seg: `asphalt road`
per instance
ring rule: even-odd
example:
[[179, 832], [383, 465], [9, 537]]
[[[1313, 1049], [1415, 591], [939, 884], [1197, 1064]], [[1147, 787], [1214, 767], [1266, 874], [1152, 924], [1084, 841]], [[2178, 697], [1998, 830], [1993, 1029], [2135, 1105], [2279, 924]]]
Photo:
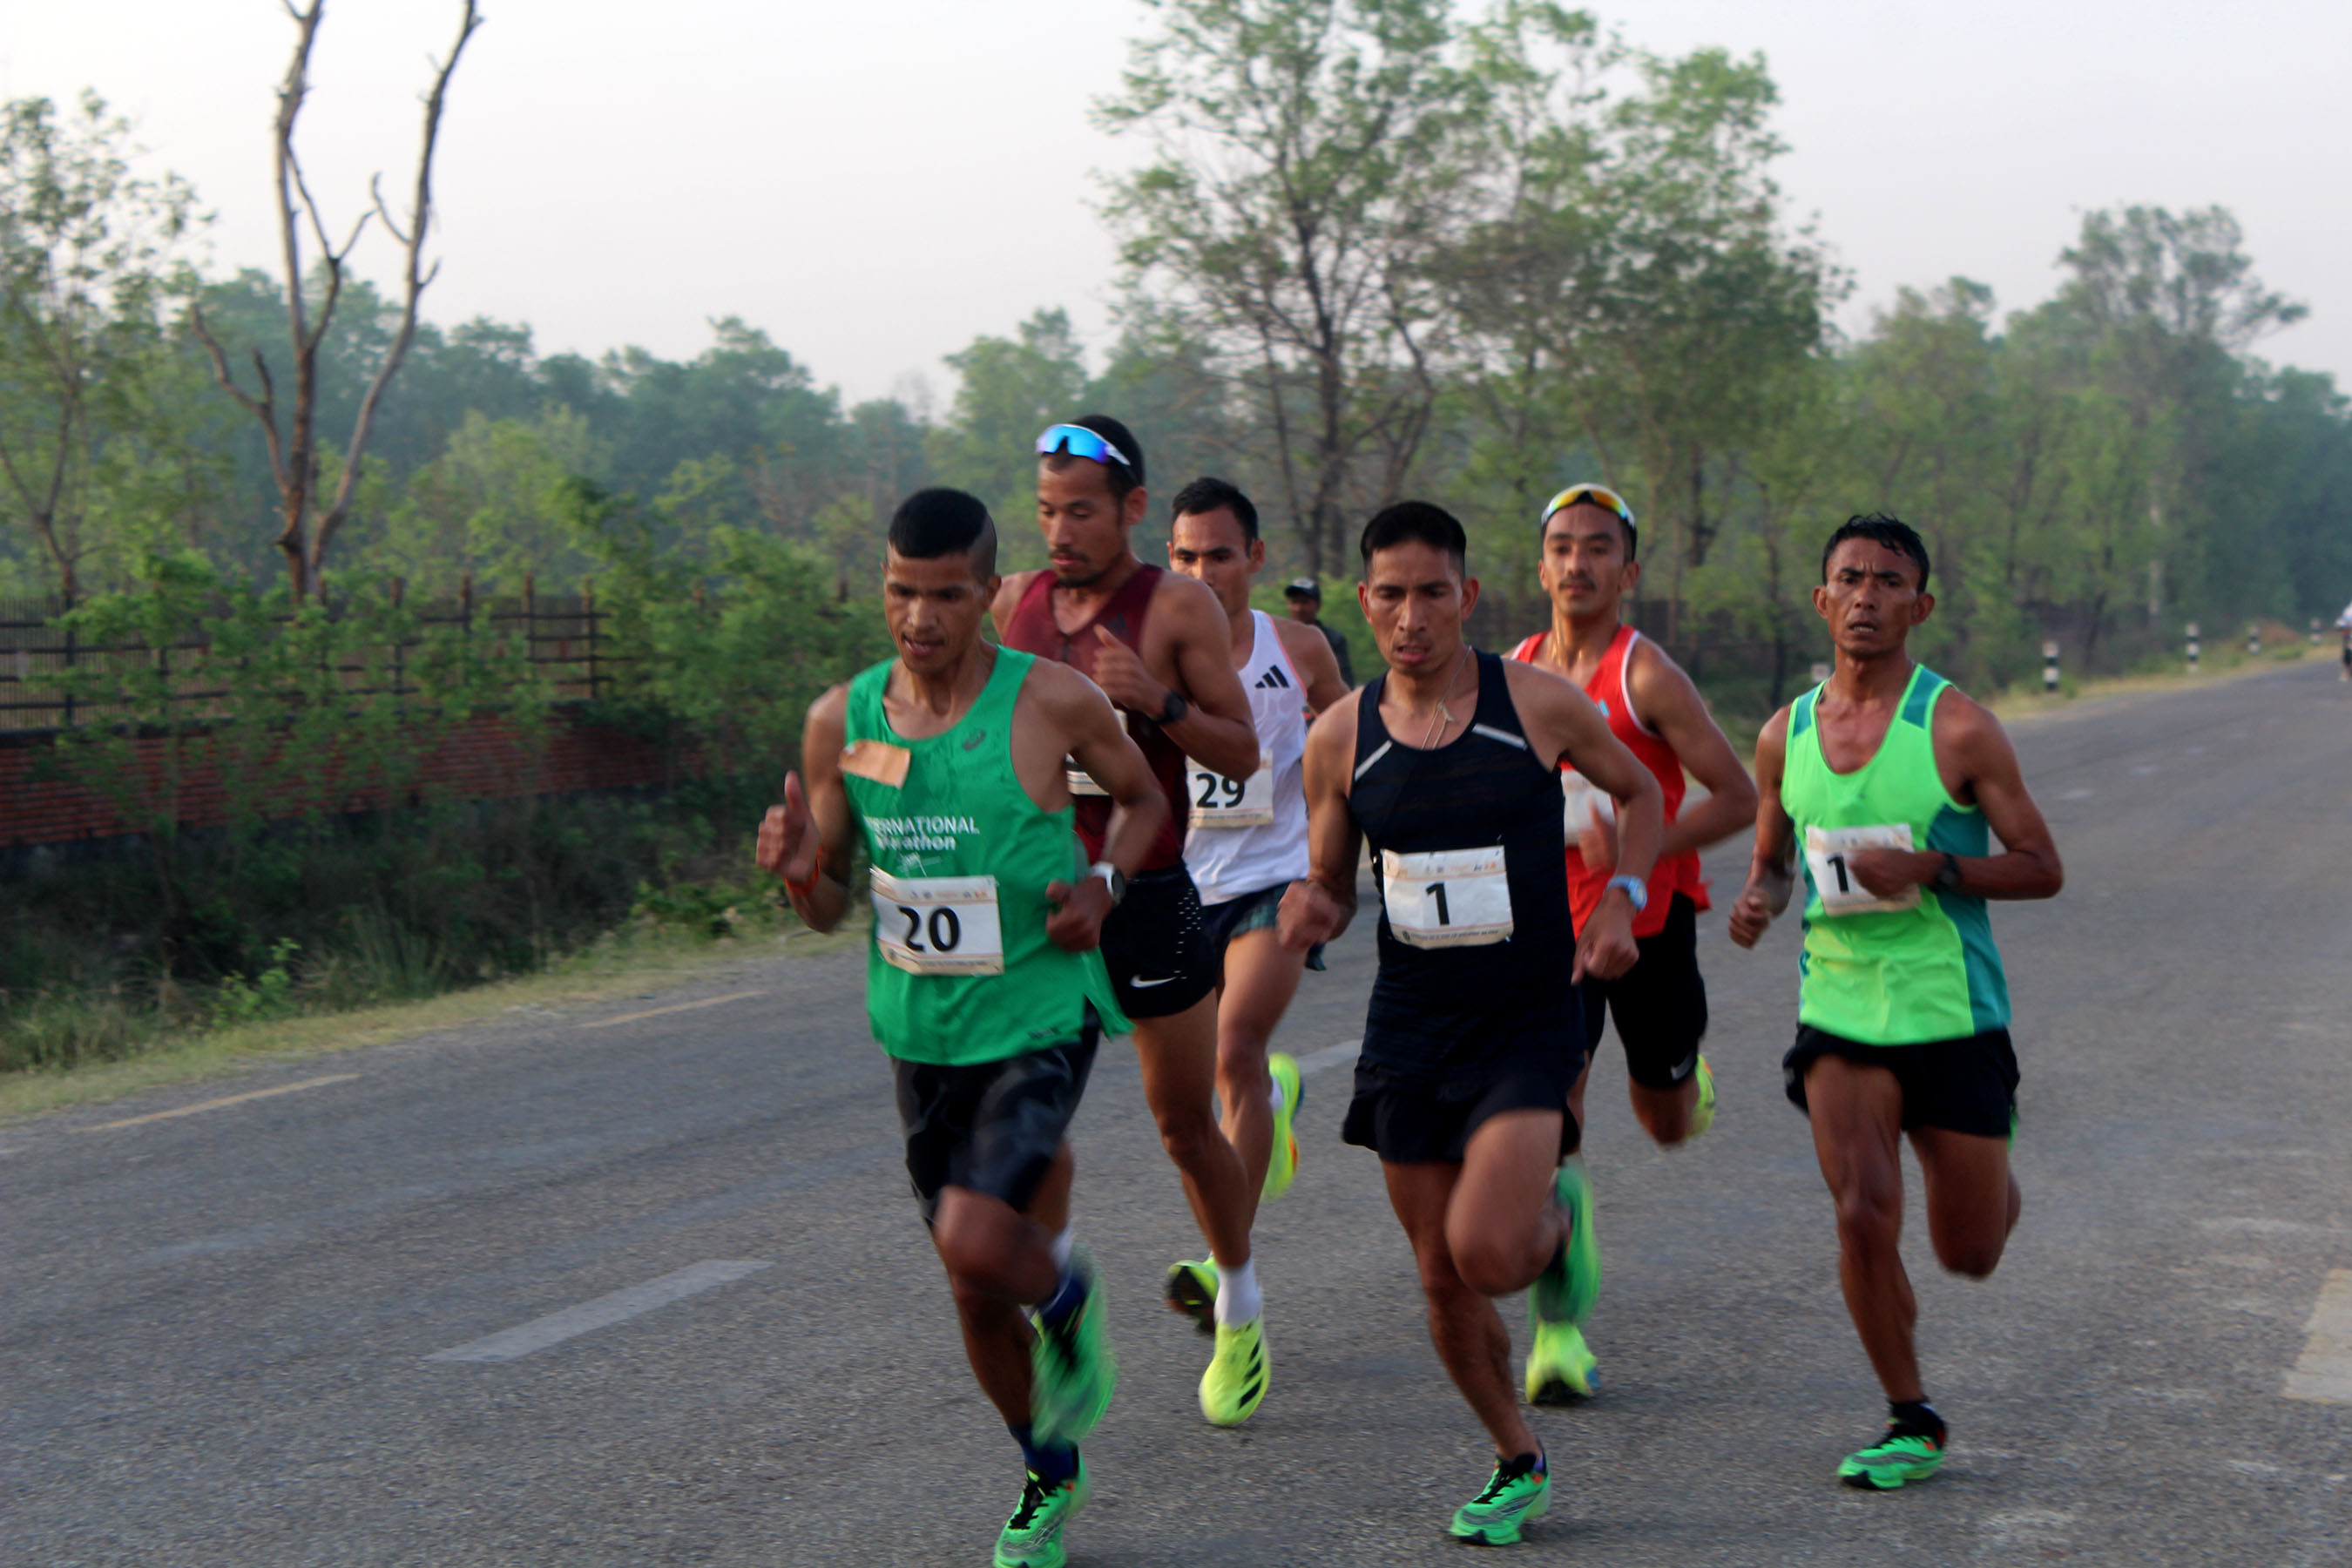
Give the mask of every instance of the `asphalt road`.
[[[1017, 1458], [964, 1369], [948, 1300], [901, 1178], [886, 1066], [863, 1030], [860, 958], [845, 953], [750, 962], [677, 991], [570, 1018], [542, 1012], [0, 1129], [0, 1388], [6, 1402], [0, 1554], [10, 1564], [982, 1563], [1018, 1488]], [[1606, 1382], [1596, 1402], [1538, 1416], [1554, 1460], [1554, 1508], [1518, 1556], [1582, 1564], [2028, 1562], [2340, 1563], [2352, 1560], [2352, 1405], [2286, 1395], [2352, 1387], [2305, 1338], [2326, 1291], [2351, 1310], [2352, 1212], [2352, 695], [2317, 664], [2227, 686], [2110, 702], [2019, 728], [2018, 742], [2071, 873], [2062, 900], [1996, 912], [2016, 999], [2025, 1218], [1993, 1281], [1944, 1278], [1912, 1235], [1928, 1383], [1956, 1439], [1942, 1476], [1898, 1495], [1859, 1495], [1832, 1483], [1835, 1460], [1875, 1429], [1883, 1406], [1837, 1297], [1831, 1210], [1777, 1067], [1793, 1029], [1794, 930], [1741, 954], [1702, 918], [1723, 1113], [1706, 1140], [1669, 1155], [1642, 1140], [1622, 1101], [1622, 1057], [1604, 1048], [1591, 1134], [1608, 1277], [1591, 1333]], [[1453, 1552], [1442, 1527], [1486, 1474], [1483, 1439], [1429, 1350], [1408, 1254], [1369, 1154], [1337, 1141], [1370, 962], [1366, 921], [1307, 984], [1282, 1043], [1325, 1067], [1307, 1081], [1300, 1182], [1259, 1224], [1275, 1383], [1261, 1414], [1237, 1432], [1207, 1428], [1194, 1403], [1206, 1343], [1156, 1303], [1161, 1269], [1199, 1247], [1142, 1104], [1131, 1049], [1108, 1046], [1077, 1127], [1080, 1230], [1107, 1269], [1123, 1383], [1090, 1455], [1097, 1500], [1068, 1538], [1080, 1564], [1418, 1563]], [[1711, 858], [1719, 898], [1737, 890], [1738, 850]]]

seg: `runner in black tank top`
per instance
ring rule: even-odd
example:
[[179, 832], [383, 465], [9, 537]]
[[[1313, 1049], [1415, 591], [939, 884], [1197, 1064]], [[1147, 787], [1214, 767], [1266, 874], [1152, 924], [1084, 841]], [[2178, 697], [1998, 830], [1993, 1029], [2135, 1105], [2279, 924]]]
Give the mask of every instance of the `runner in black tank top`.
[[[1554, 873], [1561, 834], [1558, 776], [1552, 763], [1538, 761], [1523, 731], [1496, 656], [1474, 652], [1478, 670], [1475, 710], [1468, 728], [1448, 744], [1424, 752], [1394, 742], [1379, 715], [1385, 675], [1360, 691], [1349, 815], [1371, 846], [1376, 877], [1391, 857], [1495, 847], [1503, 849], [1513, 931], [1503, 940], [1479, 944], [1425, 946], [1399, 939], [1384, 902], [1378, 932], [1380, 964], [1363, 1037], [1362, 1060], [1399, 1081], [1440, 1078], [1454, 1068], [1529, 1063], [1552, 1075], [1583, 1050], [1580, 1018], [1559, 967], [1574, 941], [1564, 879]], [[1457, 900], [1431, 896], [1431, 912], [1453, 918]], [[1373, 1145], [1351, 1125], [1348, 1141]]]
[[[1477, 597], [1459, 523], [1428, 503], [1402, 502], [1377, 515], [1364, 531], [1361, 601], [1389, 671], [1360, 695], [1318, 718], [1306, 752], [1311, 870], [1284, 899], [1280, 937], [1294, 949], [1337, 936], [1353, 914], [1363, 840], [1377, 851], [1380, 963], [1343, 1137], [1378, 1151], [1392, 1205], [1412, 1241], [1441, 1359], [1496, 1444], [1498, 1466], [1486, 1488], [1454, 1516], [1454, 1535], [1507, 1545], [1546, 1507], [1549, 1470], [1508, 1375], [1510, 1340], [1490, 1298], [1526, 1289], [1538, 1325], [1566, 1323], [1591, 1294], [1589, 1215], [1570, 1213], [1554, 1181], [1559, 1155], [1576, 1141], [1564, 1098], [1582, 1063], [1580, 1019], [1570, 988], [1581, 973], [1622, 973], [1637, 957], [1630, 923], [1662, 834], [1661, 789], [1583, 692], [1550, 672], [1475, 653], [1463, 641], [1462, 620]], [[1557, 769], [1565, 761], [1619, 803], [1622, 873], [1576, 938], [1561, 868], [1562, 819]]]

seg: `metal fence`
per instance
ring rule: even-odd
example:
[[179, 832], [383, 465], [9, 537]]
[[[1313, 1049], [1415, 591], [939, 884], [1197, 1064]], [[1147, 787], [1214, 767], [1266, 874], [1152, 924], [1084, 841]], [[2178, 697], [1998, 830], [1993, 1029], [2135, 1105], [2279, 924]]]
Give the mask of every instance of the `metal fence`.
[[[161, 676], [172, 720], [226, 717], [231, 693], [212, 666], [210, 642], [198, 632], [163, 645], [96, 643], [61, 620], [62, 606], [54, 600], [0, 600], [0, 731], [51, 731], [155, 719], [149, 708], [92, 698], [86, 688], [111, 686], [115, 676]], [[409, 681], [409, 662], [427, 639], [454, 627], [460, 636], [499, 641], [519, 648], [557, 700], [593, 700], [609, 691], [616, 662], [594, 593], [538, 595], [528, 584], [520, 595], [477, 595], [468, 584], [457, 595], [404, 605], [415, 634], [378, 646], [347, 649], [331, 667], [331, 676], [350, 694], [405, 696], [419, 690]]]

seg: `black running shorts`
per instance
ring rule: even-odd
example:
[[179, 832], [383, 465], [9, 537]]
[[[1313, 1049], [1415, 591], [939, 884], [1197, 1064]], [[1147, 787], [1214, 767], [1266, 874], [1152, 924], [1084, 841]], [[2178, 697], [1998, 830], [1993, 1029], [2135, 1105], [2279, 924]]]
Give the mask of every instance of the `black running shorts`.
[[1079, 1038], [993, 1062], [957, 1066], [894, 1060], [896, 1093], [904, 1134], [908, 1172], [927, 1224], [934, 1219], [940, 1190], [950, 1185], [980, 1192], [1024, 1211], [1048, 1173], [1082, 1096], [1097, 1047], [1100, 1026], [1090, 1005]]
[[1966, 1037], [1907, 1045], [1872, 1045], [1800, 1025], [1795, 1043], [1783, 1060], [1785, 1090], [1789, 1100], [1801, 1110], [1807, 1108], [1805, 1075], [1815, 1059], [1832, 1054], [1864, 1065], [1886, 1068], [1895, 1074], [1902, 1093], [1901, 1128], [1906, 1131], [1924, 1125], [1979, 1136], [2006, 1138], [2012, 1132], [2019, 1071], [2008, 1029], [1998, 1029]]
[[1624, 974], [1606, 981], [1589, 976], [1579, 984], [1587, 1049], [1597, 1054], [1605, 1009], [1625, 1050], [1629, 1075], [1635, 1083], [1652, 1089], [1675, 1089], [1696, 1070], [1700, 1043], [1708, 1025], [1707, 999], [1696, 952], [1696, 906], [1685, 893], [1674, 894], [1663, 930], [1652, 936], [1637, 938], [1638, 960]]
[[1433, 1078], [1381, 1063], [1358, 1061], [1353, 1097], [1343, 1121], [1343, 1142], [1374, 1150], [1383, 1163], [1461, 1163], [1473, 1133], [1487, 1120], [1505, 1111], [1526, 1109], [1559, 1111], [1562, 1118], [1560, 1154], [1572, 1153], [1579, 1142], [1578, 1122], [1564, 1104], [1575, 1075], [1575, 1064], [1563, 1056], [1549, 1061], [1521, 1059], [1486, 1068], [1458, 1068]]
[[1183, 1013], [1216, 987], [1221, 971], [1219, 952], [1211, 942], [1196, 889], [1187, 869], [1181, 864], [1139, 874], [1128, 880], [1125, 896], [1102, 924], [1100, 945], [1118, 1003], [1130, 1019], [1149, 1019]]

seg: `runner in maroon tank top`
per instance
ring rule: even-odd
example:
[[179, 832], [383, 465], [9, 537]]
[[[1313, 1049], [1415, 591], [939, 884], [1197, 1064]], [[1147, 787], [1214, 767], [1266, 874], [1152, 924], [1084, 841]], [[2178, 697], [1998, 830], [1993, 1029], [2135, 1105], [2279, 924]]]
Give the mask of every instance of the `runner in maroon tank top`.
[[[1171, 802], [1171, 820], [1104, 925], [1100, 945], [1121, 1007], [1132, 1021], [1147, 1099], [1218, 1268], [1217, 1350], [1200, 1389], [1203, 1415], [1222, 1425], [1244, 1419], [1263, 1396], [1267, 1372], [1250, 1235], [1255, 1203], [1244, 1163], [1213, 1115], [1218, 963], [1181, 852], [1190, 807], [1185, 757], [1228, 777], [1248, 777], [1261, 763], [1251, 706], [1231, 663], [1229, 623], [1206, 585], [1140, 561], [1130, 539], [1147, 507], [1142, 449], [1124, 425], [1105, 416], [1049, 427], [1039, 439], [1038, 508], [1051, 567], [1005, 577], [993, 608], [1004, 646], [1068, 663], [1090, 676], [1118, 707]], [[1079, 795], [1078, 828], [1095, 857], [1109, 817], [1108, 802]]]
[[[1658, 1144], [1670, 1147], [1703, 1133], [1715, 1114], [1712, 1073], [1698, 1051], [1707, 1025], [1706, 997], [1696, 958], [1696, 914], [1710, 906], [1696, 851], [1753, 826], [1758, 801], [1754, 784], [1685, 672], [1659, 647], [1622, 622], [1622, 599], [1640, 580], [1632, 509], [1605, 486], [1576, 484], [1551, 499], [1540, 521], [1540, 579], [1553, 603], [1552, 626], [1521, 642], [1512, 657], [1567, 677], [1600, 704], [1614, 733], [1659, 781], [1664, 795], [1665, 830], [1633, 931], [1640, 955], [1632, 969], [1610, 980], [1587, 977], [1580, 987], [1588, 1058], [1569, 1095], [1578, 1126], [1583, 1125], [1585, 1092], [1606, 1014], [1625, 1050], [1630, 1097], [1638, 1121]], [[1564, 768], [1566, 862], [1572, 914], [1580, 931], [1615, 868], [1615, 836], [1605, 796], [1597, 798]], [[1528, 1398], [1547, 1404], [1591, 1391], [1593, 1359], [1577, 1325], [1538, 1336], [1526, 1369]], [[1685, 811], [1685, 770], [1709, 792], [1705, 800]], [[1579, 1158], [1566, 1173], [1586, 1207], [1591, 1187]]]

